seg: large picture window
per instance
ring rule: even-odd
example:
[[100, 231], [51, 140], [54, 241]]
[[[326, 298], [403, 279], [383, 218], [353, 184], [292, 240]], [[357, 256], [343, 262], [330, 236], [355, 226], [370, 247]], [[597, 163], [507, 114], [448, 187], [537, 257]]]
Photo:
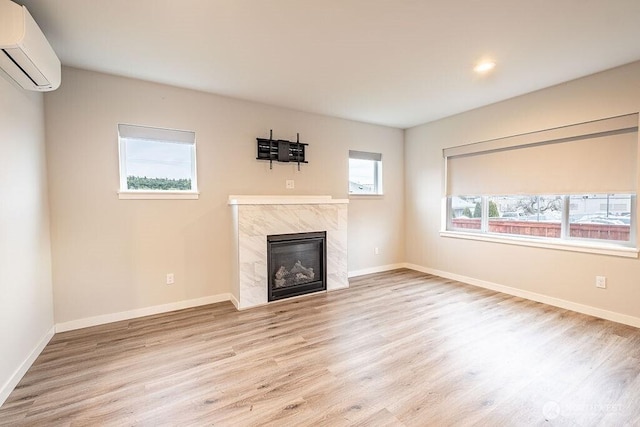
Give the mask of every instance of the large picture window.
[[[506, 235], [530, 238], [539, 238], [569, 241], [598, 241], [634, 247], [635, 240], [632, 225], [635, 209], [635, 194], [590, 194], [586, 195], [494, 196], [449, 197], [448, 230], [457, 231], [483, 233], [489, 235]], [[474, 207], [465, 206], [461, 213], [459, 206], [461, 201], [471, 200]]]
[[120, 124], [118, 128], [120, 159], [120, 198], [197, 198], [197, 184], [195, 146], [195, 132], [175, 130]]
[[520, 238], [572, 245], [636, 247], [636, 203], [638, 139], [638, 113], [613, 118], [445, 149], [447, 210], [446, 231], [473, 233], [478, 236]]

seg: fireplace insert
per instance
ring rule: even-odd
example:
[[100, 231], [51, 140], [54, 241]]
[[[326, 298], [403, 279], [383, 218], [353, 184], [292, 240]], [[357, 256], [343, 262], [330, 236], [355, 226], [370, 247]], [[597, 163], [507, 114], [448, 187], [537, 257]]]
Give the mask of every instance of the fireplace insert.
[[272, 301], [319, 291], [326, 290], [326, 232], [314, 232], [290, 234], [272, 235], [267, 236], [268, 294], [268, 301]]

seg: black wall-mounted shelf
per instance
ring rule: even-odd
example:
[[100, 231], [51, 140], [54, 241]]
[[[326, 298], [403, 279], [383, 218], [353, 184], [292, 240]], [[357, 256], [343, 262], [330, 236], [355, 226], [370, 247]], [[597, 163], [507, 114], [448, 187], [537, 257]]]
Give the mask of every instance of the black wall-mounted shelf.
[[308, 144], [299, 142], [299, 134], [297, 134], [297, 141], [293, 142], [285, 140], [274, 140], [272, 136], [272, 131], [270, 131], [270, 138], [257, 138], [257, 160], [269, 160], [271, 169], [273, 161], [284, 162], [293, 162], [298, 164], [298, 169], [300, 169], [300, 163], [309, 163], [306, 160], [306, 147]]

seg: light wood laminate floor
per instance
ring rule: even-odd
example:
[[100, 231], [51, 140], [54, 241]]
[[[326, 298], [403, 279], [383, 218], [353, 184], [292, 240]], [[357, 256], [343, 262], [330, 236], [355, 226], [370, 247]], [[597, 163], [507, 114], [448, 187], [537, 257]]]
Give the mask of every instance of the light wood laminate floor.
[[640, 425], [640, 330], [406, 269], [352, 279], [350, 289], [306, 297], [239, 312], [228, 302], [56, 334], [0, 410], [0, 425], [23, 426], [174, 425], [178, 426], [311, 425], [411, 426], [440, 425], [601, 425], [605, 426]]

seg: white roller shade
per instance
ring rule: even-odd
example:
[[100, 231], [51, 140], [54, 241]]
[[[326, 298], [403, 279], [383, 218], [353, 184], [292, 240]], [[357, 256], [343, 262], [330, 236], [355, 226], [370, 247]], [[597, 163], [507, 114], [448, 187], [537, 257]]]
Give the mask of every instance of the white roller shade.
[[381, 161], [382, 159], [382, 154], [380, 153], [363, 152], [361, 151], [349, 150], [349, 158], [352, 159], [366, 160], [375, 161]]
[[545, 194], [620, 193], [635, 193], [637, 184], [638, 114], [624, 116], [507, 138], [462, 146], [444, 150], [447, 167], [447, 195], [488, 195]]
[[191, 131], [157, 128], [125, 124], [118, 124], [118, 132], [120, 138], [137, 139], [185, 143], [191, 144], [195, 144], [195, 132]]

